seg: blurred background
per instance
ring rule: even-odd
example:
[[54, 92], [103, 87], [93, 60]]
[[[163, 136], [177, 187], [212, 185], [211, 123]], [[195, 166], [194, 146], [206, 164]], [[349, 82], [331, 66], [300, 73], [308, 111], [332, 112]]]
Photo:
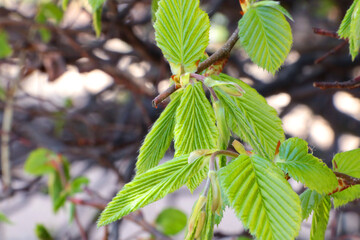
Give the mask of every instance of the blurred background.
[[[170, 68], [155, 43], [151, 17], [151, 0], [107, 0], [101, 16], [102, 31], [100, 37], [96, 37], [93, 29], [91, 8], [85, 0], [69, 0], [66, 11], [61, 8], [61, 0], [0, 0], [0, 118], [2, 122], [1, 139], [1, 157], [11, 160], [11, 185], [2, 182], [0, 190], [0, 213], [5, 214], [11, 223], [0, 223], [0, 239], [21, 240], [38, 239], [37, 235], [45, 230], [37, 225], [38, 234], [34, 233], [37, 224], [42, 224], [54, 239], [148, 239], [153, 235], [157, 239], [162, 235], [159, 215], [166, 207], [178, 208], [188, 216], [198, 193], [192, 195], [184, 188], [132, 215], [105, 228], [96, 229], [96, 220], [102, 206], [108, 202], [124, 184], [132, 179], [138, 150], [146, 134], [166, 105], [166, 101], [156, 109], [152, 107], [151, 100], [169, 86]], [[241, 79], [258, 90], [277, 111], [282, 118], [287, 137], [300, 137], [308, 141], [314, 154], [329, 164], [335, 153], [360, 147], [360, 89], [344, 90], [323, 90], [313, 87], [314, 82], [341, 82], [350, 80], [360, 75], [359, 58], [352, 63], [347, 44], [342, 40], [314, 34], [313, 27], [336, 32], [345, 13], [351, 4], [352, 0], [304, 0], [300, 1], [282, 0], [281, 4], [290, 12], [294, 19], [291, 23], [294, 40], [293, 47], [284, 65], [274, 77], [252, 63], [240, 46], [236, 45], [224, 70], [227, 74]], [[24, 172], [24, 163], [31, 152], [40, 148], [46, 148], [65, 166], [68, 160], [70, 168], [66, 181], [82, 176], [81, 189], [65, 196], [61, 206], [54, 214], [54, 200], [48, 195], [51, 176], [35, 176]], [[237, 0], [201, 0], [201, 7], [209, 14], [211, 21], [210, 44], [207, 51], [210, 55], [222, 46], [237, 26], [241, 10]], [[332, 212], [327, 232], [326, 239], [360, 239], [359, 202], [353, 202], [345, 207]], [[249, 236], [232, 212], [227, 210], [222, 223], [216, 228], [214, 239], [238, 239]], [[299, 239], [308, 239], [311, 224], [311, 219], [303, 224]], [[316, 60], [341, 43], [342, 48], [316, 65]], [[305, 189], [303, 185], [292, 182], [295, 190], [299, 193]], [[182, 231], [171, 239], [182, 239], [184, 235]], [[171, 147], [165, 159], [170, 159], [173, 153]]]

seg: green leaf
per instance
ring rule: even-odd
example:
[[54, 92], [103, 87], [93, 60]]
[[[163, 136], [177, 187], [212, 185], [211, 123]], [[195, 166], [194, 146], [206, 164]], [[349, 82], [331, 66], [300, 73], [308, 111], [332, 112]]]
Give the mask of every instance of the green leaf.
[[154, 26], [155, 30], [155, 35], [157, 44], [162, 51], [165, 57], [169, 61], [172, 71], [172, 73], [178, 75], [187, 72], [194, 72], [197, 67], [197, 61], [201, 59], [208, 44], [209, 40], [209, 32], [210, 26], [209, 19], [206, 13], [199, 8], [199, 0], [160, 0], [158, 4], [158, 9], [156, 13], [156, 21]]
[[213, 110], [205, 95], [201, 82], [196, 82], [198, 83], [188, 85], [185, 90], [176, 114], [175, 137], [175, 157], [185, 154], [191, 153], [192, 151], [200, 149], [212, 149], [216, 148], [218, 133], [215, 123], [215, 118]]
[[158, 9], [158, 5], [160, 0], [152, 0], [151, 9], [152, 21], [155, 22], [156, 22], [156, 13]]
[[294, 21], [292, 17], [288, 11], [280, 5], [280, 2], [276, 1], [270, 1], [264, 0], [266, 1], [262, 1], [254, 3], [253, 6], [256, 7], [262, 6], [271, 7], [278, 11], [279, 11], [291, 20]]
[[163, 157], [170, 145], [174, 135], [173, 133], [175, 126], [175, 121], [176, 111], [181, 101], [182, 91], [173, 98], [172, 100], [165, 109], [152, 127], [150, 131], [147, 135], [140, 149], [140, 151], [136, 165], [137, 174], [141, 174], [154, 167], [158, 165], [159, 162]]
[[101, 19], [102, 11], [102, 7], [98, 7], [100, 8], [96, 8], [93, 13], [93, 27], [95, 31], [97, 37], [99, 37], [101, 33]]
[[157, 229], [166, 235], [170, 236], [171, 235], [175, 235], [181, 231], [186, 227], [187, 219], [187, 218], [186, 214], [179, 210], [174, 208], [167, 208], [162, 211], [157, 217], [155, 221]]
[[25, 171], [33, 175], [41, 176], [41, 175], [49, 173], [54, 172], [54, 167], [49, 163], [56, 158], [56, 154], [50, 150], [43, 148], [38, 148], [40, 149], [33, 150], [30, 154], [25, 163], [24, 167]]
[[215, 223], [215, 219], [216, 213], [213, 213], [212, 211], [213, 195], [213, 191], [211, 187], [208, 193], [208, 196], [205, 211], [206, 212], [205, 221], [201, 234], [200, 239], [213, 239], [213, 232]]
[[64, 14], [62, 9], [55, 4], [51, 2], [47, 2], [49, 3], [44, 3], [39, 6], [38, 12], [36, 17], [35, 20], [40, 23], [45, 23], [51, 20], [52, 21], [56, 24], [58, 24], [60, 23], [62, 19]]
[[103, 3], [104, 5], [105, 0], [88, 0], [89, 3], [93, 10], [94, 11], [95, 11], [102, 7]]
[[62, 9], [65, 11], [66, 10], [70, 0], [62, 0]]
[[6, 32], [2, 30], [0, 30], [0, 59], [5, 58], [12, 55], [13, 51], [11, 46], [10, 45], [8, 41], [8, 37]]
[[360, 34], [359, 36], [360, 30], [360, 2], [357, 2], [354, 11], [352, 15], [352, 18], [350, 26], [350, 35], [349, 39], [350, 49], [350, 53], [352, 57], [353, 62], [355, 58], [359, 53], [360, 45]]
[[306, 141], [299, 138], [290, 138], [281, 144], [279, 151], [279, 155], [275, 158], [276, 160], [276, 165], [280, 167], [284, 172], [289, 174], [290, 177], [294, 178], [294, 180], [299, 181], [307, 186], [309, 189], [314, 190], [321, 194], [326, 194], [332, 192], [338, 186], [338, 182], [336, 177], [332, 170], [327, 167], [321, 160], [308, 153], [308, 145]]
[[178, 189], [182, 186], [198, 171], [208, 162], [203, 162], [203, 158], [200, 158], [188, 165], [188, 159], [189, 155], [184, 155], [151, 169], [144, 173], [136, 176], [130, 183], [126, 184], [120, 192], [112, 200], [101, 214], [100, 218], [98, 221], [98, 226], [103, 226], [119, 219], [128, 214], [164, 197], [168, 194]]
[[303, 192], [300, 196], [302, 212], [302, 220], [307, 219], [313, 210], [318, 207], [319, 204], [321, 203], [323, 196], [315, 191], [308, 189], [307, 190]]
[[356, 6], [359, 1], [360, 0], [355, 0], [348, 10], [347, 11], [345, 16], [342, 21], [338, 31], [338, 35], [343, 38], [345, 39], [350, 37], [351, 33], [350, 27], [352, 19], [352, 17], [354, 10]]
[[54, 172], [49, 175], [48, 184], [49, 194], [51, 197], [53, 205], [53, 210], [55, 213], [64, 205], [66, 200], [65, 191], [64, 187], [61, 181], [61, 178], [58, 172]]
[[53, 238], [47, 229], [43, 224], [36, 224], [35, 233], [38, 239], [41, 240], [52, 240]]
[[301, 221], [301, 213], [300, 200], [298, 196], [292, 189], [289, 183], [285, 180], [283, 172], [279, 169], [271, 162], [257, 155], [248, 156], [241, 155], [225, 167], [219, 170], [219, 177], [222, 188], [233, 209], [246, 228], [249, 228], [251, 234], [255, 235], [257, 239], [293, 239], [297, 236], [300, 229]]
[[290, 26], [285, 17], [282, 10], [273, 6], [269, 7], [270, 6], [259, 5], [261, 6], [251, 6], [249, 9], [239, 21], [239, 35], [241, 44], [253, 62], [259, 66], [274, 74], [278, 70], [285, 60], [290, 50], [292, 43], [292, 35]]
[[[346, 174], [353, 177], [360, 178], [360, 149], [356, 149], [350, 151], [339, 153], [335, 155], [332, 162], [334, 171]], [[334, 198], [334, 205], [336, 208], [346, 204], [356, 199], [360, 198], [360, 186], [357, 185], [336, 193], [331, 196]]]
[[7, 216], [0, 212], [0, 224], [2, 222], [6, 223], [11, 224], [11, 222], [7, 217]]
[[245, 92], [242, 97], [235, 97], [226, 95], [225, 93], [216, 87], [214, 89], [219, 99], [222, 103], [225, 109], [229, 127], [233, 133], [252, 146], [256, 153], [268, 159], [273, 159], [278, 141], [282, 141], [285, 139], [281, 121], [276, 112], [272, 107], [268, 105], [265, 99], [252, 88], [240, 80], [231, 77], [225, 74], [220, 74], [219, 77], [213, 75], [212, 78], [228, 82], [233, 82], [240, 86]]
[[330, 196], [324, 196], [320, 204], [318, 206], [314, 211], [312, 222], [310, 237], [310, 240], [321, 240], [325, 239], [325, 233], [327, 226], [329, 218], [329, 215], [331, 208]]
[[88, 185], [89, 183], [89, 179], [85, 177], [81, 176], [79, 177], [78, 177], [72, 180], [71, 185], [71, 193], [73, 194], [77, 193], [82, 192], [82, 186], [84, 185]]

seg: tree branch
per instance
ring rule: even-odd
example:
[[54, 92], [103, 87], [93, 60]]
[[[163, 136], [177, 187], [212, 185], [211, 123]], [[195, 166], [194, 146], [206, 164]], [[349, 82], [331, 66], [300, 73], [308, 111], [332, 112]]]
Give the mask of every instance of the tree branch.
[[324, 90], [327, 89], [351, 89], [360, 88], [360, 76], [359, 76], [354, 79], [348, 81], [342, 82], [315, 82], [314, 81], [313, 86]]

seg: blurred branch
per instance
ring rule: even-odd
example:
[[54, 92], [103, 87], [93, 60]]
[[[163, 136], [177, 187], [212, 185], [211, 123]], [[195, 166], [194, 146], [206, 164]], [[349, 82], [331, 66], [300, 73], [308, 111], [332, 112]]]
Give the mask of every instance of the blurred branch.
[[7, 90], [5, 107], [3, 117], [2, 123], [1, 146], [1, 158], [2, 176], [2, 180], [5, 191], [10, 187], [11, 183], [11, 173], [10, 152], [9, 145], [11, 128], [12, 124], [13, 116], [13, 111], [14, 99], [18, 86], [18, 85], [22, 78], [22, 74], [25, 60], [25, 53], [21, 51], [19, 62], [19, 69], [17, 75], [14, 79], [9, 81]]
[[326, 30], [319, 28], [313, 28], [314, 33], [320, 35], [326, 36], [338, 39], [341, 37], [335, 32]]
[[312, 86], [317, 87], [324, 90], [327, 89], [351, 89], [360, 88], [360, 76], [359, 76], [354, 79], [348, 81], [342, 82], [314, 82]]

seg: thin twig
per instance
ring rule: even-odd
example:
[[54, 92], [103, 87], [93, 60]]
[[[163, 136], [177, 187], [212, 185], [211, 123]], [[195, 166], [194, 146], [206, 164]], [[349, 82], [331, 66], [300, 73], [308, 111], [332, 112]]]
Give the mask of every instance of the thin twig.
[[314, 33], [320, 35], [326, 36], [338, 39], [341, 37], [335, 32], [330, 31], [318, 28], [313, 28]]
[[316, 60], [315, 59], [315, 64], [318, 64], [325, 60], [325, 59], [331, 55], [335, 54], [337, 52], [342, 48], [347, 45], [348, 41], [347, 40], [343, 42], [329, 51], [321, 57]]
[[[236, 29], [228, 40], [223, 46], [208, 58], [206, 60], [199, 64], [196, 73], [198, 74], [205, 70], [205, 69], [209, 67], [216, 62], [225, 58], [228, 58], [232, 49], [236, 43], [239, 38], [238, 34], [239, 32], [238, 28], [236, 28]], [[179, 88], [174, 84], [167, 89], [156, 97], [152, 102], [152, 103], [155, 108], [159, 104]]]
[[343, 179], [344, 183], [351, 186], [355, 185], [359, 185], [360, 183], [360, 178], [356, 178], [343, 173], [338, 172], [334, 172], [335, 175], [339, 178]]
[[354, 79], [348, 81], [342, 82], [314, 82], [312, 86], [317, 87], [321, 89], [351, 89], [360, 88], [360, 76], [359, 76]]
[[75, 208], [74, 218], [77, 225], [79, 229], [79, 230], [82, 240], [87, 240], [87, 238], [88, 240], [87, 235], [82, 225], [81, 225], [79, 217], [77, 213], [77, 211]]
[[3, 117], [2, 125], [1, 146], [1, 156], [2, 176], [2, 180], [5, 191], [10, 187], [11, 183], [11, 173], [10, 152], [9, 145], [11, 128], [12, 126], [13, 114], [14, 98], [19, 84], [22, 78], [22, 74], [25, 60], [25, 53], [21, 51], [20, 55], [19, 68], [18, 73], [15, 79], [9, 81], [9, 85], [7, 91], [6, 102]]

